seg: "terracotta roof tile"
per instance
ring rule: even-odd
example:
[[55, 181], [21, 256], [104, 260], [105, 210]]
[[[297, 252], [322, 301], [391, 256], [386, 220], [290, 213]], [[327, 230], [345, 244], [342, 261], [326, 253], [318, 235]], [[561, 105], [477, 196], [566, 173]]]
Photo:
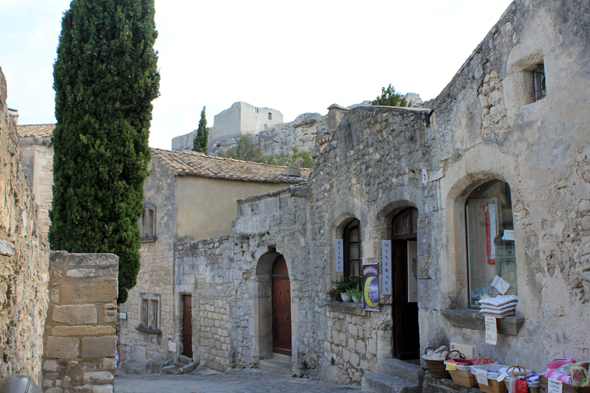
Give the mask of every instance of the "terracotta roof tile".
[[35, 125], [19, 125], [17, 128], [18, 135], [22, 138], [28, 137], [47, 138], [51, 138], [53, 134], [54, 129], [56, 125], [54, 124], [39, 124]]
[[181, 151], [156, 149], [152, 148], [152, 157], [157, 159], [163, 164], [167, 166], [178, 176], [199, 176], [211, 178], [248, 181], [279, 183], [299, 183], [308, 179], [310, 174], [311, 170], [306, 168], [301, 168], [301, 178], [295, 178], [284, 176], [284, 167], [269, 165], [253, 162], [203, 155], [205, 154], [185, 150]]

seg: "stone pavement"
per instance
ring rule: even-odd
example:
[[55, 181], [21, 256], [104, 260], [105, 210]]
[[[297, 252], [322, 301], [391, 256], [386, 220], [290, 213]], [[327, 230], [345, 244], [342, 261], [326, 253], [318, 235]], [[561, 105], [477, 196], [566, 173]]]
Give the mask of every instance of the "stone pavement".
[[191, 374], [183, 375], [120, 375], [115, 377], [115, 393], [154, 393], [158, 392], [173, 393], [202, 393], [206, 392], [219, 393], [270, 393], [274, 392], [287, 393], [338, 393], [361, 392], [361, 388], [357, 386], [349, 386], [333, 384], [302, 378], [256, 369], [233, 369], [224, 373], [205, 368], [201, 368]]

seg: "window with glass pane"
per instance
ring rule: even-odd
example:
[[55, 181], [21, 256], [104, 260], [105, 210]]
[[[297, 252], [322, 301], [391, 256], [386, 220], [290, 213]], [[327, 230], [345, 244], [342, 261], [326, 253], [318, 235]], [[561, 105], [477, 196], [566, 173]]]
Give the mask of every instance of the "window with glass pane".
[[149, 299], [142, 299], [141, 301], [140, 320], [141, 327], [148, 328], [148, 317]]
[[156, 330], [158, 329], [158, 302], [154, 299], [150, 300], [149, 311], [149, 329]]
[[347, 277], [360, 277], [361, 259], [361, 249], [360, 226], [360, 221], [356, 219], [347, 225], [344, 232], [345, 254], [344, 275]]
[[479, 186], [467, 199], [465, 211], [466, 217], [469, 288], [469, 298], [470, 306], [477, 306], [477, 300], [498, 295], [517, 295], [516, 261], [515, 255], [513, 218], [509, 184], [502, 181], [494, 180]]

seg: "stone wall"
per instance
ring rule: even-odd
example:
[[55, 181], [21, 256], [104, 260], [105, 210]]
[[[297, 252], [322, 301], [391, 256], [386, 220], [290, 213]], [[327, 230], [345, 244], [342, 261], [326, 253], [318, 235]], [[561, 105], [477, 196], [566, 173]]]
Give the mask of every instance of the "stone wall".
[[[260, 147], [265, 156], [283, 153], [291, 154], [294, 147], [304, 151], [310, 151], [314, 149], [317, 133], [325, 133], [327, 130], [327, 118], [317, 113], [307, 113], [298, 116], [293, 122], [277, 124], [250, 136], [254, 145]], [[210, 138], [208, 149], [208, 154], [218, 156], [223, 152], [236, 146], [240, 135], [230, 135], [214, 139]]]
[[215, 140], [223, 137], [255, 134], [274, 125], [283, 124], [283, 117], [281, 112], [275, 109], [264, 107], [258, 108], [244, 102], [236, 102], [229, 108], [214, 116], [214, 123], [210, 133], [210, 139]]
[[[136, 286], [130, 290], [127, 303], [120, 305], [120, 311], [126, 313], [128, 319], [120, 321], [121, 360], [132, 360], [143, 365], [156, 356], [168, 357], [169, 353], [168, 339], [174, 337], [175, 320], [173, 291], [174, 285], [174, 244], [177, 228], [176, 213], [177, 215], [176, 200], [177, 180], [172, 172], [156, 160], [151, 160], [149, 167], [151, 174], [144, 182], [144, 202], [155, 209], [156, 223], [156, 239], [142, 242], [140, 250], [141, 264]], [[140, 325], [140, 309], [141, 299], [146, 297], [159, 296], [159, 326], [157, 330], [153, 331], [137, 329]]]
[[51, 209], [52, 199], [53, 173], [53, 147], [51, 142], [51, 138], [41, 138], [27, 137], [25, 138], [20, 138], [20, 147], [22, 164], [27, 170], [29, 183], [35, 197], [35, 201], [38, 206], [38, 222], [39, 232], [46, 238], [50, 224], [49, 213]]
[[115, 370], [117, 305], [118, 289], [118, 256], [111, 254], [69, 254], [65, 252], [52, 252], [50, 264], [50, 281], [49, 285], [50, 303], [46, 321], [44, 342], [45, 348], [43, 367], [43, 390], [52, 393], [63, 393], [84, 391], [100, 393], [113, 392]]
[[36, 381], [40, 381], [43, 350], [43, 332], [48, 303], [48, 295], [47, 288], [48, 280], [49, 246], [42, 236], [37, 221], [37, 208], [24, 171], [21, 164], [16, 124], [9, 116], [6, 105], [7, 83], [0, 68], [0, 327], [0, 379], [16, 373], [26, 375]]

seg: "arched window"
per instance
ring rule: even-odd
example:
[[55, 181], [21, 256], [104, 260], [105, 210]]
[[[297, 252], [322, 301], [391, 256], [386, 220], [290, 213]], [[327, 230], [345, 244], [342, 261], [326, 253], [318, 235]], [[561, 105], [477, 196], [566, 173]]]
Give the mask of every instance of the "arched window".
[[361, 267], [361, 244], [360, 223], [358, 219], [355, 219], [347, 225], [344, 231], [344, 275], [346, 277], [360, 277]]
[[515, 255], [513, 216], [509, 184], [499, 180], [492, 180], [480, 186], [471, 193], [467, 199], [465, 205], [468, 266], [469, 298], [469, 306], [477, 306], [477, 300], [498, 295], [517, 295], [516, 261]]

